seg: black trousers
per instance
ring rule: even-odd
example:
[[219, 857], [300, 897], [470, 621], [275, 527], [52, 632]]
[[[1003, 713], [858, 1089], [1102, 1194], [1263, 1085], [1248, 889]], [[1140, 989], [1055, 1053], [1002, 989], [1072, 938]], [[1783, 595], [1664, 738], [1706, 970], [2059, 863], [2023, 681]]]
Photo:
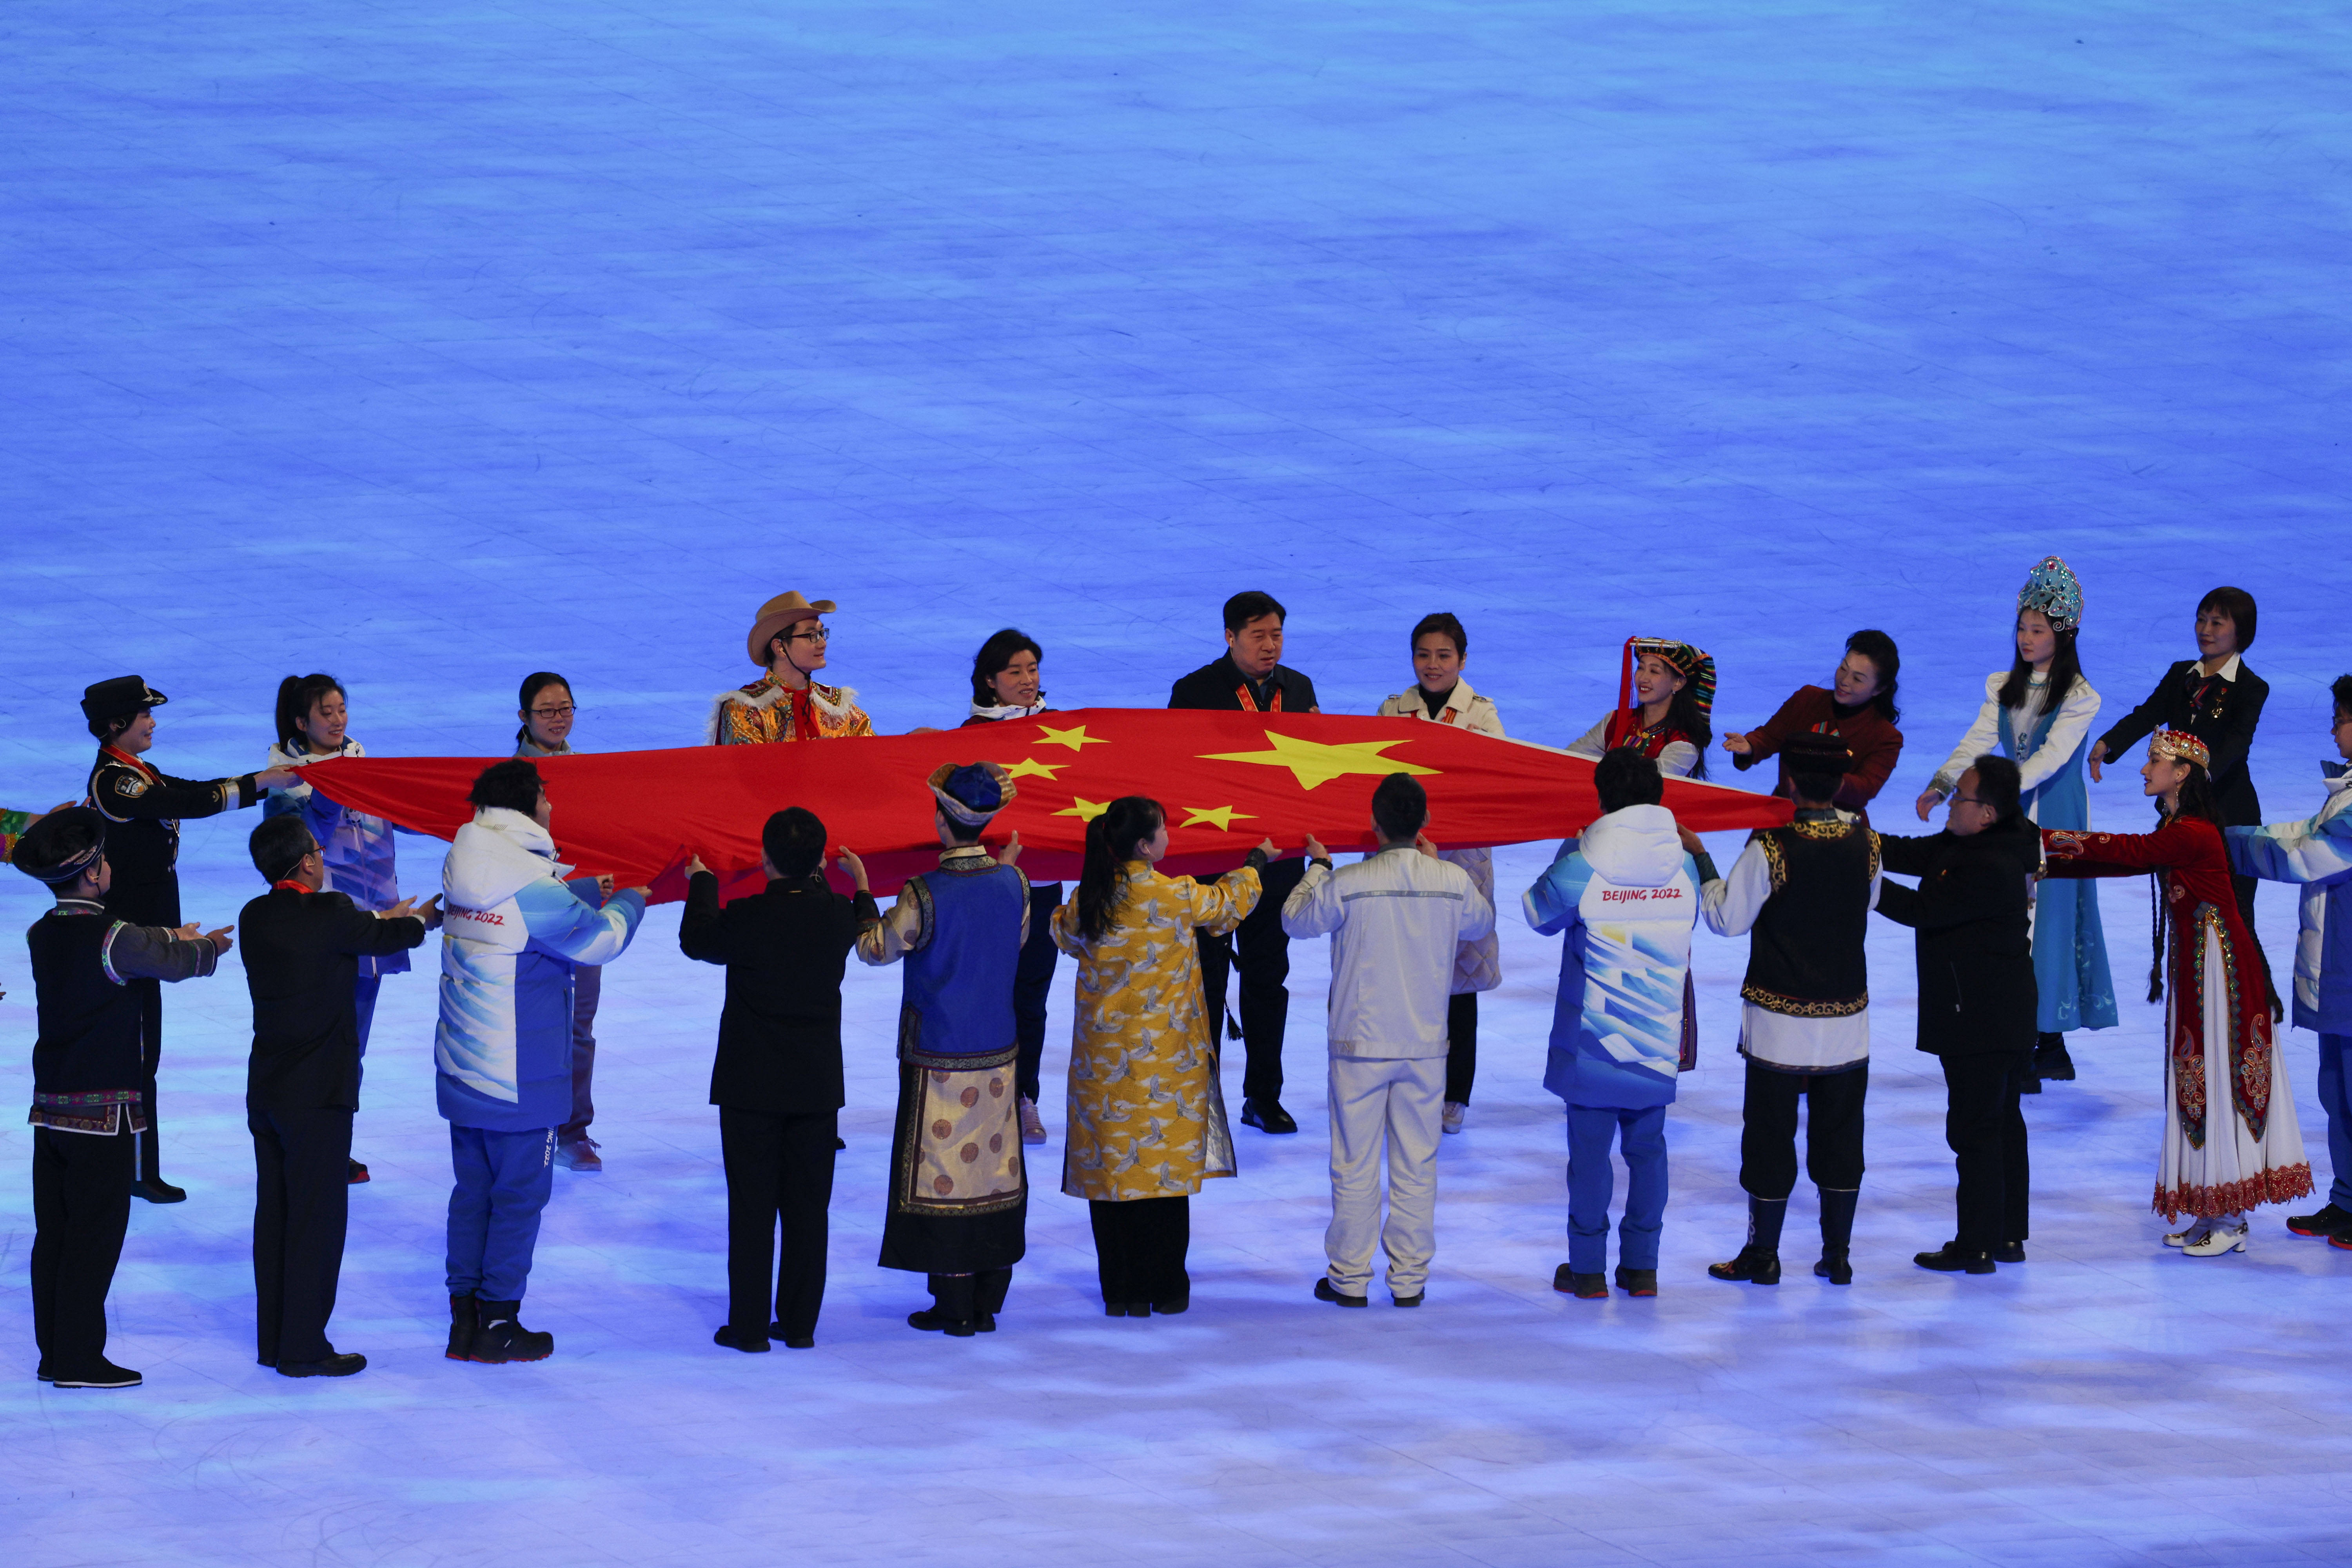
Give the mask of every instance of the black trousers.
[[1773, 1070], [1752, 1060], [1748, 1061], [1743, 1110], [1740, 1185], [1750, 1196], [1784, 1201], [1793, 1190], [1798, 1170], [1795, 1147], [1800, 1099], [1811, 1100], [1806, 1133], [1806, 1173], [1818, 1187], [1834, 1190], [1858, 1189], [1864, 1172], [1864, 1102], [1868, 1079], [1868, 1064], [1831, 1075], [1808, 1075]]
[[1444, 1098], [1444, 1101], [1469, 1104], [1475, 1069], [1478, 1008], [1476, 993], [1460, 993], [1449, 996], [1447, 1016], [1448, 1045]]
[[835, 1175], [837, 1110], [790, 1115], [720, 1107], [722, 1160], [728, 1192], [729, 1324], [738, 1337], [765, 1339], [775, 1321], [789, 1337], [813, 1334], [819, 1318], [826, 1278], [829, 1205]]
[[1957, 1162], [1957, 1239], [1960, 1251], [1992, 1251], [2006, 1242], [2028, 1238], [2030, 1163], [2026, 1126], [2019, 1100], [2030, 1057], [2019, 1051], [1940, 1058], [1948, 1088], [1947, 1140]]
[[1060, 883], [1031, 888], [1027, 937], [1019, 953], [1014, 981], [1013, 1005], [1017, 1041], [1016, 1093], [1034, 1102], [1040, 1098], [1040, 1068], [1047, 1023], [1047, 1000], [1059, 954], [1051, 935], [1051, 920], [1064, 895]]
[[124, 984], [139, 996], [142, 1050], [142, 1088], [147, 1128], [139, 1137], [139, 1176], [141, 1180], [160, 1182], [160, 1131], [157, 1105], [157, 1073], [160, 1058], [162, 1026], [162, 981], [152, 978], [132, 978]]
[[334, 1353], [326, 1332], [336, 1300], [348, 1225], [349, 1164], [354, 1111], [345, 1108], [310, 1108], [297, 1110], [248, 1109], [248, 1129], [254, 1140], [257, 1179], [253, 1239], [257, 1358], [264, 1364], [320, 1361]]
[[1097, 1252], [1099, 1279], [1105, 1303], [1183, 1301], [1189, 1295], [1190, 1280], [1184, 1266], [1189, 1247], [1189, 1195], [1118, 1202], [1089, 1201], [1090, 1219]]
[[35, 1333], [38, 1353], [53, 1376], [77, 1377], [97, 1373], [104, 1359], [107, 1333], [105, 1304], [126, 1234], [135, 1163], [135, 1139], [127, 1131], [108, 1135], [57, 1131], [37, 1125], [33, 1133], [32, 1190], [36, 1231], [29, 1258]]
[[1205, 1007], [1213, 1038], [1221, 1039], [1229, 972], [1237, 964], [1240, 971], [1238, 1013], [1245, 1050], [1244, 1099], [1278, 1100], [1284, 1082], [1282, 1054], [1287, 1011], [1288, 938], [1281, 924], [1282, 903], [1304, 877], [1305, 861], [1291, 859], [1270, 863], [1261, 870], [1262, 898], [1249, 916], [1227, 937], [1199, 936]]

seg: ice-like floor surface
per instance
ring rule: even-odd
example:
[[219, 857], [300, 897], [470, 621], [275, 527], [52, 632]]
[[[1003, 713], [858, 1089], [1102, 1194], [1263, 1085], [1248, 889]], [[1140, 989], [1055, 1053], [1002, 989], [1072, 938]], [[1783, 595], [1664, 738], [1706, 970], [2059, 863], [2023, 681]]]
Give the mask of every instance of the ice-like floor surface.
[[[2261, 595], [2271, 700], [2255, 764], [2273, 816], [2312, 809], [2326, 681], [2343, 670], [2347, 24], [2340, 7], [1444, 3], [891, 3], [25, 0], [0, 12], [0, 485], [9, 608], [0, 638], [0, 797], [37, 806], [80, 790], [79, 687], [134, 668], [171, 693], [159, 758], [191, 774], [255, 766], [277, 678], [324, 667], [350, 683], [357, 732], [381, 753], [494, 752], [525, 670], [570, 674], [592, 748], [683, 744], [740, 662], [750, 608], [786, 586], [841, 600], [835, 664], [887, 729], [954, 721], [969, 649], [1006, 621], [1039, 635], [1060, 702], [1149, 702], [1214, 649], [1219, 600], [1263, 585], [1292, 605], [1292, 656], [1339, 710], [1401, 688], [1411, 620], [1449, 607], [1473, 629], [1473, 676], [1520, 734], [1561, 741], [1607, 703], [1626, 633], [1689, 636], [1720, 656], [1724, 727], [1750, 725], [1867, 623], [1901, 638], [1910, 752], [1885, 798], [1889, 828], [1967, 721], [2027, 564], [2058, 549], [2088, 583], [2087, 668], [2111, 700], [2132, 701], [2185, 643], [2197, 594], [2233, 579]], [[1736, 943], [1700, 942], [1705, 1058], [1676, 1110], [1664, 1292], [1655, 1301], [1562, 1300], [1559, 1115], [1537, 1085], [1556, 952], [1508, 920], [1471, 1131], [1444, 1148], [1439, 1268], [1426, 1310], [1340, 1314], [1308, 1301], [1324, 1216], [1319, 951], [1298, 950], [1290, 1141], [1243, 1133], [1244, 1174], [1198, 1203], [1193, 1313], [1141, 1324], [1098, 1316], [1083, 1207], [1044, 1191], [1003, 1332], [953, 1344], [907, 1331], [915, 1282], [875, 1268], [895, 975], [852, 977], [850, 1106], [820, 1348], [753, 1359], [719, 1350], [721, 1188], [705, 1080], [720, 977], [680, 960], [667, 910], [606, 977], [598, 1178], [560, 1177], [530, 1299], [556, 1359], [498, 1370], [439, 1359], [444, 1142], [429, 1092], [429, 980], [388, 984], [372, 1063], [338, 1341], [373, 1359], [356, 1381], [290, 1384], [250, 1363], [241, 983], [234, 973], [171, 994], [165, 1124], [185, 1206], [138, 1210], [113, 1304], [142, 1391], [77, 1397], [37, 1386], [21, 1284], [0, 1291], [6, 1559], [58, 1564], [1389, 1563], [2347, 1562], [2351, 1260], [2260, 1217], [2250, 1254], [2202, 1263], [2164, 1254], [2146, 1207], [2159, 1112], [2141, 887], [2114, 884], [2105, 902], [2126, 1026], [2075, 1045], [2084, 1077], [2036, 1100], [2034, 1260], [1985, 1280], [1926, 1275], [1907, 1257], [1949, 1234], [1938, 1079], [1912, 1050], [1907, 938], [1882, 926], [1872, 949], [1879, 1047], [1855, 1284], [1727, 1288], [1700, 1271], [1737, 1242]], [[188, 907], [222, 919], [252, 893], [239, 819], [191, 829]], [[23, 1102], [33, 1016], [19, 957], [0, 953], [0, 1106]], [[24, 1270], [26, 1131], [0, 1124], [6, 1279]], [[2318, 1166], [2310, 1036], [2287, 1044]], [[2128, 780], [2095, 792], [2103, 825], [2147, 820]], [[2263, 897], [2269, 951], [2291, 951], [2292, 900]], [[13, 877], [0, 912], [21, 926], [40, 905]]]

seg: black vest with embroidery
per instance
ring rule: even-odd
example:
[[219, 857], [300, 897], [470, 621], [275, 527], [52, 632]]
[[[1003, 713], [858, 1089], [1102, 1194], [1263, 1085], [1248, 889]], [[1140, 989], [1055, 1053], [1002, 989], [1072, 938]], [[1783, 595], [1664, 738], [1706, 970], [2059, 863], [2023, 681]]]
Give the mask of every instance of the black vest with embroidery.
[[1843, 1017], [1862, 1012], [1868, 1005], [1865, 942], [1872, 886], [1881, 861], [1876, 836], [1861, 823], [1833, 819], [1800, 821], [1758, 833], [1769, 868], [1773, 889], [1752, 927], [1750, 957], [1742, 991], [1743, 998], [1770, 1012], [1799, 1017]]
[[111, 1124], [113, 1102], [136, 1104], [141, 1075], [140, 995], [107, 975], [104, 955], [106, 937], [118, 922], [107, 914], [50, 912], [33, 924], [26, 935], [37, 991], [37, 1037], [31, 1056], [37, 1108], [54, 1121], [86, 1120]]

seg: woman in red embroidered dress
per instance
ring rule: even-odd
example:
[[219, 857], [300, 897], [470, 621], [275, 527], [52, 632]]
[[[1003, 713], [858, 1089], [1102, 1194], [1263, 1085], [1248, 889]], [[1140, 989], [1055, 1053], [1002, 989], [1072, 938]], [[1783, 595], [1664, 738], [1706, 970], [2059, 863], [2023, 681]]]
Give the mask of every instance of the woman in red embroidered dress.
[[1570, 754], [1599, 760], [1609, 750], [1630, 745], [1658, 763], [1662, 773], [1706, 778], [1706, 752], [1712, 740], [1711, 710], [1717, 676], [1712, 658], [1692, 645], [1662, 638], [1636, 637], [1627, 640], [1619, 706], [1567, 748]]
[[2043, 833], [2048, 876], [2089, 877], [2153, 873], [2157, 880], [2156, 943], [2149, 1001], [2170, 990], [2166, 1019], [2166, 1125], [2153, 1207], [2169, 1220], [2189, 1214], [2193, 1224], [2165, 1240], [2192, 1256], [2214, 1256], [2245, 1247], [2247, 1209], [2307, 1195], [2314, 1188], [2282, 1057], [2273, 1045], [2272, 999], [2259, 947], [2240, 916], [2202, 741], [2169, 729], [2153, 735], [2143, 773], [2147, 795], [2159, 798], [2164, 822], [2147, 836], [2049, 830]]

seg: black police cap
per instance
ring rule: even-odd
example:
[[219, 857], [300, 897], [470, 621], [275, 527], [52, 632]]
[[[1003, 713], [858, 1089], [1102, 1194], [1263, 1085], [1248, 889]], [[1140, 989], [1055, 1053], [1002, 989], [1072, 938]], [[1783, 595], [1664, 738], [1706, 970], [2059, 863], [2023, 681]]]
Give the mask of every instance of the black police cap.
[[161, 706], [168, 700], [164, 695], [153, 689], [138, 675], [129, 675], [105, 680], [87, 687], [80, 703], [86, 720], [92, 723], [102, 723], [133, 715], [140, 710]]

